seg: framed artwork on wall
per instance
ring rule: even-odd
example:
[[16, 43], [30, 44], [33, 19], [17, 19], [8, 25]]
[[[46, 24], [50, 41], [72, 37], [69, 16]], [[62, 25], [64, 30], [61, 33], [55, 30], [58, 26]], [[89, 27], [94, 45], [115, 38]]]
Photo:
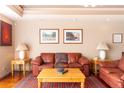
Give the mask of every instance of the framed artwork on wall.
[[122, 52], [122, 56], [124, 56], [124, 52]]
[[12, 44], [12, 25], [7, 23], [0, 20], [0, 46], [11, 46]]
[[123, 35], [122, 33], [113, 33], [112, 38], [113, 43], [122, 43], [122, 39]]
[[83, 29], [65, 29], [63, 30], [63, 34], [64, 38], [63, 36], [63, 42], [66, 44], [82, 44], [83, 42]]
[[59, 42], [59, 29], [40, 29], [39, 32], [39, 40], [40, 44], [58, 44]]

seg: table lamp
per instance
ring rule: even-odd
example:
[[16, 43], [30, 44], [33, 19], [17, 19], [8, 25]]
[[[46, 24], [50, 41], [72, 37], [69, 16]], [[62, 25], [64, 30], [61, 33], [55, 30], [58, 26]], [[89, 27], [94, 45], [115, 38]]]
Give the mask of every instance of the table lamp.
[[18, 45], [16, 49], [16, 51], [19, 51], [19, 59], [24, 59], [25, 57], [25, 51], [29, 50], [27, 49], [29, 48], [25, 45], [27, 44], [22, 43]]
[[109, 50], [109, 48], [105, 42], [102, 42], [98, 44], [97, 49], [98, 51], [99, 49], [99, 56], [101, 60], [105, 60], [106, 56], [106, 50]]

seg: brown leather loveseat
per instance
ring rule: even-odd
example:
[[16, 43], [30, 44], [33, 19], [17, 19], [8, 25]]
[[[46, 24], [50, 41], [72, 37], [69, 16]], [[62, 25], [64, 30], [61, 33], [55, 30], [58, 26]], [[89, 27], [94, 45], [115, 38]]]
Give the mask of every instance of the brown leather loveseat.
[[100, 65], [100, 72], [99, 75], [100, 73], [100, 78], [106, 82], [110, 87], [115, 88], [124, 88], [124, 56], [119, 60], [117, 60], [109, 62], [101, 62]]
[[37, 76], [42, 69], [45, 68], [54, 68], [58, 67], [71, 68], [80, 68], [81, 71], [87, 76], [89, 76], [89, 60], [85, 57], [80, 54], [82, 53], [41, 53], [41, 55], [36, 57], [31, 63], [32, 63], [32, 71], [34, 76]]

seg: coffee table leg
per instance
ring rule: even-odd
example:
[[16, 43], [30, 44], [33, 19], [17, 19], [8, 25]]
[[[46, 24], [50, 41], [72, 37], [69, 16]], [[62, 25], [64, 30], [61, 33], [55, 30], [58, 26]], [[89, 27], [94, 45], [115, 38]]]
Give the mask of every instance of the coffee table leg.
[[81, 88], [84, 88], [84, 84], [85, 83], [81, 82]]

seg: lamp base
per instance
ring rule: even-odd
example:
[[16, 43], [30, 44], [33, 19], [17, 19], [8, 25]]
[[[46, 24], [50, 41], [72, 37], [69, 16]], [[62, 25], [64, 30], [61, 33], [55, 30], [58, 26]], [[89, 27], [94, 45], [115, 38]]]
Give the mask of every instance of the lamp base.
[[22, 61], [25, 57], [25, 52], [23, 51], [19, 51], [19, 59], [22, 59]]
[[101, 60], [105, 60], [106, 56], [106, 51], [104, 50], [100, 50], [99, 52], [99, 56]]

